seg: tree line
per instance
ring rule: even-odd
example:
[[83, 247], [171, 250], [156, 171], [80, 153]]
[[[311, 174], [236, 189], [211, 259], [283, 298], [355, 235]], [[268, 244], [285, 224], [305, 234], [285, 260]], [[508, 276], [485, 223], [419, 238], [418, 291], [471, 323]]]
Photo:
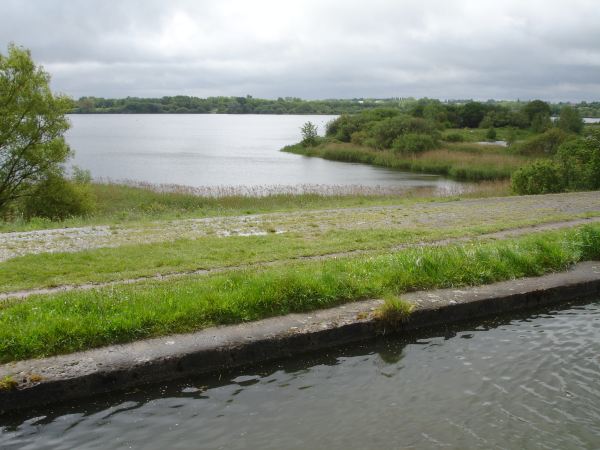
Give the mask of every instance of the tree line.
[[[156, 98], [129, 97], [117, 99], [84, 96], [74, 102], [71, 113], [122, 113], [145, 114], [207, 114], [211, 113], [230, 114], [351, 114], [379, 107], [391, 108], [420, 117], [447, 120], [452, 127], [478, 127], [486, 114], [493, 127], [512, 126], [523, 127], [528, 126], [528, 117], [522, 113], [525, 106], [531, 102], [492, 100], [482, 102], [467, 100], [451, 100], [441, 101], [433, 99], [397, 98], [373, 99], [366, 98], [311, 100], [305, 100], [295, 97], [282, 97], [275, 99], [260, 99], [248, 95], [244, 97], [233, 97], [220, 96], [203, 98], [179, 95]], [[562, 108], [567, 105], [576, 109], [581, 117], [600, 117], [600, 102], [582, 102], [575, 104], [565, 103], [548, 104], [547, 112], [549, 116], [557, 116]]]

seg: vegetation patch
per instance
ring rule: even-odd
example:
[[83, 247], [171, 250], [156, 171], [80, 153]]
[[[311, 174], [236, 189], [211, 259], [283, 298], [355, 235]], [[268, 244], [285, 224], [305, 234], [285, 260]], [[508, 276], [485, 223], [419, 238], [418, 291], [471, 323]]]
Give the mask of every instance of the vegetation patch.
[[305, 147], [301, 145], [287, 146], [283, 150], [288, 152], [310, 156], [316, 156], [331, 160], [362, 163], [402, 170], [442, 175], [456, 180], [467, 181], [499, 180], [508, 179], [514, 171], [528, 163], [531, 159], [521, 156], [506, 152], [500, 153], [495, 149], [475, 144], [461, 144], [447, 145], [445, 149], [430, 150], [408, 155], [390, 150], [377, 150], [372, 148], [350, 144], [331, 142], [327, 142], [313, 147]]
[[600, 129], [590, 128], [581, 136], [566, 140], [559, 144], [553, 155], [552, 159], [531, 164], [516, 171], [512, 179], [512, 186], [515, 193], [520, 194], [540, 194], [552, 192], [595, 190], [600, 189]]
[[18, 382], [14, 380], [11, 376], [5, 376], [4, 378], [0, 379], [0, 391], [9, 391], [14, 389], [18, 386]]
[[563, 232], [553, 232], [511, 240], [430, 248], [413, 248], [405, 251], [366, 258], [353, 258], [289, 264], [261, 269], [257, 268], [205, 277], [187, 277], [166, 282], [148, 282], [135, 285], [124, 285], [90, 291], [74, 291], [48, 296], [36, 296], [25, 302], [7, 302], [0, 307], [0, 362], [52, 355], [155, 336], [196, 330], [212, 325], [237, 323], [277, 315], [323, 308], [361, 299], [376, 298], [391, 292], [399, 295], [406, 291], [474, 285], [562, 270], [576, 262], [600, 258], [600, 226], [588, 226]]
[[374, 318], [386, 325], [396, 327], [407, 320], [414, 309], [414, 305], [392, 294], [388, 294], [384, 296], [384, 302], [373, 314]]

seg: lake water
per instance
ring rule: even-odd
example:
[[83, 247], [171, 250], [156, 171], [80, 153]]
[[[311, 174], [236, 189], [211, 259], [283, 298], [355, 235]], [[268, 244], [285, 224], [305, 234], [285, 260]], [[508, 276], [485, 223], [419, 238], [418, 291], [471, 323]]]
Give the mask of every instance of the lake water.
[[0, 418], [0, 449], [138, 448], [142, 449], [207, 448], [246, 449], [387, 449], [396, 448], [433, 449], [600, 449], [600, 301], [487, 321], [432, 331], [402, 339], [390, 339], [229, 373], [99, 398], [92, 402]]
[[176, 184], [192, 186], [248, 186], [313, 184], [320, 185], [354, 185], [400, 187], [432, 186], [443, 188], [461, 185], [438, 176], [414, 174], [359, 164], [337, 162], [280, 152], [281, 147], [300, 141], [300, 128], [307, 120], [315, 123], [323, 134], [327, 122], [336, 116], [276, 115], [118, 115], [70, 115], [72, 126], [65, 137], [75, 152], [74, 164], [91, 171], [95, 178], [123, 179], [161, 184]]

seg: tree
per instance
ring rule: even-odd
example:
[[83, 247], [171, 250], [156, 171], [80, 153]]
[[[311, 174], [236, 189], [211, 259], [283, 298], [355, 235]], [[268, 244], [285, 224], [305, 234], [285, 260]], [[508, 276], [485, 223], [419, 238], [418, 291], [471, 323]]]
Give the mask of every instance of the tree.
[[70, 98], [53, 95], [49, 86], [50, 76], [40, 67], [35, 65], [28, 50], [9, 44], [7, 56], [0, 54], [0, 213], [6, 210], [11, 203], [20, 198], [31, 194], [37, 184], [51, 176], [62, 175], [61, 165], [70, 157], [71, 152], [63, 137], [69, 125], [66, 115], [72, 104]]
[[312, 123], [313, 122], [308, 121], [300, 128], [302, 136], [302, 144], [305, 146], [312, 146], [316, 145], [318, 136], [318, 130], [317, 126]]
[[528, 122], [534, 132], [541, 133], [552, 127], [552, 123], [550, 118], [551, 114], [551, 108], [549, 104], [541, 100], [534, 100], [527, 103], [523, 108], [523, 113], [527, 116]]
[[580, 134], [584, 127], [584, 123], [578, 112], [570, 106], [566, 105], [561, 108], [559, 118], [557, 122], [557, 126], [561, 129], [566, 132], [571, 132]]
[[462, 126], [472, 128], [477, 128], [485, 116], [486, 110], [485, 106], [479, 102], [467, 102], [462, 108]]
[[530, 125], [536, 116], [551, 116], [551, 108], [549, 104], [541, 100], [532, 100], [526, 104], [523, 108], [523, 112], [526, 114]]

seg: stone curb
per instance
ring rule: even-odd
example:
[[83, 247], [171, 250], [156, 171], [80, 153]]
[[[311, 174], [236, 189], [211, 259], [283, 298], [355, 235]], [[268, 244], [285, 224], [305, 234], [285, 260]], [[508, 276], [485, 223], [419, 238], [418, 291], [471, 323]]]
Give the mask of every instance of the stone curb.
[[479, 318], [527, 308], [533, 308], [587, 297], [600, 296], [600, 262], [577, 263], [570, 271], [467, 288], [415, 292], [404, 295], [404, 299], [416, 305], [415, 309], [406, 321], [393, 326], [374, 319], [372, 312], [382, 304], [382, 300], [368, 300], [303, 314], [293, 314], [232, 326], [214, 327], [194, 333], [168, 336], [59, 356], [0, 365], [0, 379], [9, 376], [19, 384], [14, 390], [0, 391], [0, 413], [82, 398], [93, 395], [126, 389], [142, 384], [162, 382], [286, 357], [315, 350], [371, 339], [382, 334], [395, 333]]

